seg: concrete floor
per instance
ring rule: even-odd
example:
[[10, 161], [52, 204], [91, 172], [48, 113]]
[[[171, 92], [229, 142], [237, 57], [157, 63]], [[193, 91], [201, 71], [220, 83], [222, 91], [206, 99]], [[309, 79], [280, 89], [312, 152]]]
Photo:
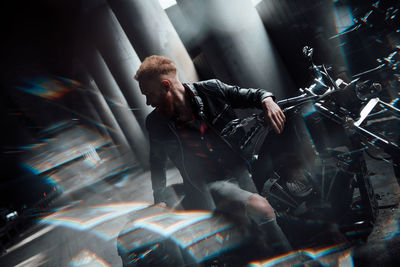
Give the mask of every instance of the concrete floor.
[[[8, 248], [5, 254], [0, 257], [0, 266], [122, 266], [121, 260], [117, 252], [116, 237], [128, 220], [128, 214], [136, 208], [135, 203], [152, 202], [151, 186], [148, 172], [128, 174], [115, 184], [104, 181], [76, 191], [65, 194], [57, 199], [52, 205], [56, 210], [40, 220], [34, 225], [20, 234], [14, 245]], [[168, 175], [168, 182], [179, 182], [180, 178], [176, 170], [169, 170]], [[51, 218], [55, 214], [59, 214], [58, 218]], [[65, 217], [62, 212], [70, 212]]]
[[400, 196], [400, 188], [394, 175], [392, 166], [387, 162], [378, 162], [366, 157], [369, 170], [372, 174], [371, 179], [375, 192], [380, 197], [378, 202], [380, 207], [378, 218], [374, 230], [368, 238], [368, 242], [358, 247], [354, 251], [354, 262], [359, 266], [400, 266], [400, 212], [399, 208]]

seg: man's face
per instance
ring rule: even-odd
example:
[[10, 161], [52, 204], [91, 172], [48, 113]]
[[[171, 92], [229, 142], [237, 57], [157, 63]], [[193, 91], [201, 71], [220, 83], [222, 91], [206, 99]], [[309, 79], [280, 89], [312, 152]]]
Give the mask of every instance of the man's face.
[[155, 108], [159, 112], [168, 117], [173, 117], [174, 113], [173, 97], [170, 91], [165, 88], [160, 81], [156, 80], [152, 80], [146, 81], [139, 82], [139, 84], [142, 94], [146, 96], [146, 104], [151, 106]]

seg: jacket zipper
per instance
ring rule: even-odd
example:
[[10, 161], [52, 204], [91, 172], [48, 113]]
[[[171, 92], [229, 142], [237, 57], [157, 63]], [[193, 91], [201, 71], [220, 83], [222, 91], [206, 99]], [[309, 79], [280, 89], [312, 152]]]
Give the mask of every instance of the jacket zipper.
[[216, 121], [223, 115], [230, 106], [231, 105], [225, 104], [224, 108], [223, 109], [218, 115], [218, 116], [213, 119], [212, 124], [215, 125]]
[[193, 183], [191, 178], [186, 169], [185, 164], [184, 154], [183, 149], [182, 142], [178, 134], [174, 129], [175, 127], [171, 125], [171, 122], [168, 122], [168, 125], [169, 127], [176, 137], [178, 141], [180, 149], [182, 160], [182, 164], [183, 170], [187, 178], [187, 179], [194, 188], [198, 190], [198, 191], [203, 193], [204, 192]]
[[213, 125], [210, 124], [206, 118], [203, 109], [203, 104], [201, 98], [198, 96], [200, 100], [197, 99], [195, 91], [189, 86], [189, 88], [193, 93], [195, 95], [194, 100], [195, 102], [198, 106], [200, 111], [198, 113], [200, 117], [206, 124], [209, 127], [214, 131], [216, 135], [222, 139], [232, 151], [234, 153], [238, 153], [240, 158], [242, 158], [249, 169], [250, 169], [250, 164], [246, 158], [240, 153], [234, 149], [230, 143], [224, 138], [220, 135], [219, 131], [216, 130], [213, 126], [214, 124], [222, 115], [229, 107], [229, 104], [225, 104], [224, 108], [221, 112], [217, 117], [213, 119], [212, 123]]

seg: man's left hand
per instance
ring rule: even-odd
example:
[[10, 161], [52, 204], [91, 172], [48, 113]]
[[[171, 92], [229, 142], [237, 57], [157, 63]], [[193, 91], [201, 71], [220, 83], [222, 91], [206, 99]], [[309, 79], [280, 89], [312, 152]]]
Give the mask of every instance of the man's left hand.
[[286, 118], [280, 107], [275, 103], [272, 97], [268, 97], [264, 99], [263, 98], [262, 105], [265, 116], [265, 120], [272, 126], [276, 133], [280, 134], [283, 130], [286, 119]]

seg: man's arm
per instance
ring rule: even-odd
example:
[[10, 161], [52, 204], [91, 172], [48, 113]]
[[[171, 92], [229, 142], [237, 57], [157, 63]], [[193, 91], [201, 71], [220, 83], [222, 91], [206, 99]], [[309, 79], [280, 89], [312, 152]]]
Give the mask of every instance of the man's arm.
[[153, 191], [154, 203], [166, 202], [164, 193], [166, 186], [166, 156], [164, 152], [165, 151], [161, 151], [160, 146], [150, 142], [150, 161], [151, 179], [152, 187]]
[[262, 100], [262, 106], [264, 113], [265, 120], [272, 126], [276, 133], [281, 133], [283, 130], [286, 119], [286, 118], [283, 112], [280, 107], [276, 104], [272, 97], [267, 97]]
[[150, 162], [151, 180], [153, 192], [154, 202], [155, 203], [165, 202], [165, 194], [164, 194], [166, 186], [166, 166], [167, 156], [162, 144], [155, 138], [153, 133], [154, 129], [150, 125], [149, 120], [146, 121], [146, 126], [149, 133], [150, 145]]
[[286, 119], [284, 114], [278, 105], [274, 101], [274, 97], [272, 93], [261, 89], [247, 89], [241, 88], [237, 86], [228, 85], [218, 80], [216, 80], [219, 88], [223, 94], [225, 98], [229, 101], [233, 108], [256, 108], [263, 109], [264, 113], [265, 120], [274, 128], [275, 132], [280, 133], [283, 131], [284, 125]]
[[247, 88], [242, 88], [238, 86], [226, 84], [218, 80], [215, 80], [219, 90], [221, 91], [225, 99], [231, 104], [232, 108], [255, 108], [262, 109], [262, 100], [268, 97], [270, 97], [274, 99], [274, 95], [270, 92], [261, 89]]

